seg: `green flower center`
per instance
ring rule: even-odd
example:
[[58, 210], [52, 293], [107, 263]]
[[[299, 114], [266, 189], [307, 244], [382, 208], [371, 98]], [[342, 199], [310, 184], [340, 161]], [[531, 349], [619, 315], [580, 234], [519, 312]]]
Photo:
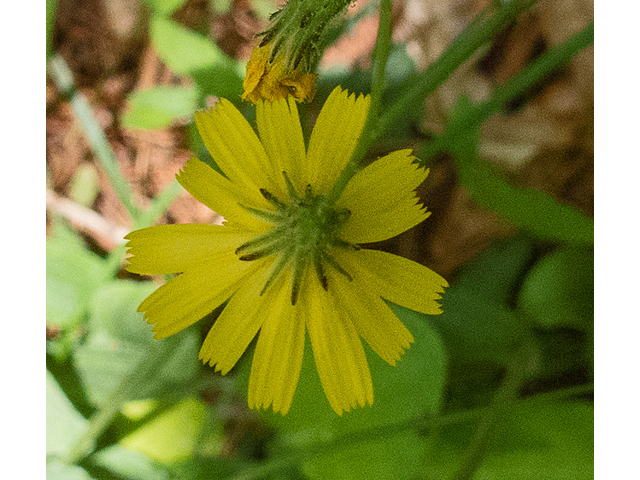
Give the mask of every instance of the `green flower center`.
[[248, 207], [243, 207], [255, 216], [274, 225], [273, 229], [241, 245], [235, 252], [242, 261], [252, 261], [272, 255], [277, 257], [261, 295], [278, 279], [286, 267], [290, 265], [293, 269], [291, 300], [292, 305], [296, 304], [305, 270], [312, 265], [323, 288], [328, 291], [327, 266], [331, 267], [351, 280], [350, 274], [342, 268], [331, 254], [332, 247], [359, 250], [359, 246], [345, 241], [339, 238], [339, 231], [351, 215], [349, 210], [336, 207], [328, 202], [324, 195], [314, 195], [309, 184], [302, 195], [298, 193], [285, 172], [283, 174], [287, 187], [287, 201], [283, 201], [264, 188], [259, 191], [275, 210], [265, 210]]

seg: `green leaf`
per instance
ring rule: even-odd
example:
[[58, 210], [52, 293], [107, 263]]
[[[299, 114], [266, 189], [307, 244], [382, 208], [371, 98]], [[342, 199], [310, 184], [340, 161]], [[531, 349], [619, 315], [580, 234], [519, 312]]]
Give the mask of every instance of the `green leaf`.
[[47, 324], [55, 328], [68, 329], [74, 328], [86, 313], [91, 296], [101, 284], [105, 283], [110, 278], [110, 272], [105, 261], [85, 248], [81, 239], [71, 230], [61, 225], [56, 230], [53, 237], [46, 241], [46, 318]]
[[105, 401], [112, 390], [118, 386], [124, 377], [130, 373], [142, 359], [150, 343], [158, 341], [177, 343], [170, 358], [159, 372], [140, 387], [132, 399], [141, 398], [178, 391], [183, 394], [189, 389], [198, 370], [197, 352], [198, 340], [196, 332], [192, 330], [187, 330], [176, 336], [163, 340], [154, 340], [150, 325], [145, 322], [141, 313], [137, 312], [137, 308], [141, 301], [156, 288], [152, 283], [118, 280], [104, 286], [97, 292], [92, 300], [89, 312], [89, 331], [85, 343], [79, 346], [74, 359], [76, 368], [90, 398], [94, 404], [99, 405]]
[[129, 480], [146, 480], [150, 479], [159, 480], [169, 480], [169, 474], [165, 468], [157, 464], [151, 459], [138, 451], [132, 450], [116, 444], [100, 450], [91, 456], [91, 460], [92, 464], [105, 469], [117, 476]]
[[46, 480], [92, 480], [92, 477], [81, 467], [74, 465], [68, 465], [56, 459], [48, 460], [46, 466]]
[[594, 261], [592, 248], [564, 247], [556, 250], [545, 257], [534, 266], [524, 282], [518, 301], [519, 306], [526, 314], [540, 325], [546, 327], [569, 326], [581, 329], [588, 329], [593, 327], [594, 277]]
[[130, 109], [124, 116], [122, 120], [123, 126], [134, 129], [161, 129], [170, 126], [176, 118], [191, 116], [198, 106], [199, 90], [196, 86], [183, 87], [179, 86], [157, 86], [147, 90], [133, 92], [128, 98], [130, 105]]
[[[480, 162], [478, 156], [479, 129], [475, 128], [472, 132], [455, 137], [457, 141], [449, 147], [456, 159], [460, 181], [469, 191], [473, 200], [480, 205], [492, 210], [516, 226], [526, 230], [536, 237], [546, 240], [590, 244], [594, 243], [594, 221], [575, 207], [561, 203], [542, 191], [525, 188], [514, 187], [501, 178], [487, 165]], [[454, 128], [457, 123], [465, 124], [473, 106], [468, 98], [462, 97], [453, 112], [449, 128]]]
[[319, 380], [310, 346], [306, 346], [300, 381], [289, 413], [285, 416], [265, 412], [264, 417], [278, 428], [281, 437], [278, 449], [312, 448], [320, 442], [328, 442], [329, 447], [315, 450], [303, 459], [302, 470], [311, 479], [360, 479], [381, 478], [410, 479], [417, 474], [426, 443], [415, 427], [414, 419], [438, 412], [442, 398], [445, 370], [445, 354], [439, 338], [425, 322], [425, 315], [392, 305], [394, 311], [415, 337], [415, 342], [395, 368], [389, 366], [367, 347], [367, 356], [372, 374], [375, 400], [372, 407], [358, 408], [339, 416], [330, 408]]
[[191, 397], [187, 397], [147, 423], [120, 441], [121, 446], [141, 453], [157, 462], [164, 464], [170, 464], [188, 459], [193, 456], [196, 447], [206, 420], [207, 410], [206, 405], [201, 401]]
[[[573, 480], [592, 479], [594, 475], [593, 418], [593, 405], [586, 403], [573, 403], [545, 404], [533, 402], [527, 402], [515, 406], [507, 419], [499, 425], [491, 449], [474, 475], [474, 480], [506, 479], [531, 480]], [[433, 480], [448, 478], [460, 462], [473, 430], [459, 424], [443, 428], [426, 463], [425, 470]]]
[[514, 351], [531, 332], [528, 324], [517, 316], [511, 306], [513, 297], [523, 272], [527, 267], [533, 252], [533, 246], [530, 240], [522, 238], [507, 242], [496, 242], [473, 262], [466, 266], [453, 286], [448, 288], [442, 299], [443, 315], [428, 317], [429, 323], [440, 333], [450, 355], [457, 360], [464, 363], [481, 361], [504, 365], [509, 361]]
[[226, 64], [230, 59], [211, 40], [197, 33], [183, 27], [170, 19], [161, 17], [152, 17], [151, 22], [151, 38], [163, 61], [178, 75], [187, 75], [195, 71], [211, 68], [219, 64]]
[[185, 0], [145, 0], [151, 7], [154, 13], [166, 16], [169, 16], [187, 2]]
[[163, 61], [178, 75], [190, 75], [198, 86], [202, 95], [213, 95], [228, 98], [236, 102], [242, 92], [242, 84], [244, 73], [237, 62], [229, 57], [216, 45], [209, 39], [183, 27], [170, 19], [156, 16], [151, 19], [151, 38]]
[[46, 375], [46, 452], [47, 456], [55, 456], [64, 457], [74, 445], [84, 428], [86, 421], [82, 415], [77, 411], [62, 390], [51, 373], [47, 370]]

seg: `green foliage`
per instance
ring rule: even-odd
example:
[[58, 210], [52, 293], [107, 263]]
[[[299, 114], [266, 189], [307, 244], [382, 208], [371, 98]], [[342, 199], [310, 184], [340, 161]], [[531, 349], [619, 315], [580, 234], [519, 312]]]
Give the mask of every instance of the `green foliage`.
[[186, 460], [194, 454], [207, 416], [207, 409], [204, 403], [192, 397], [186, 397], [179, 402], [171, 406], [147, 422], [141, 427], [122, 439], [119, 444], [127, 449], [136, 451], [159, 463], [169, 465]]
[[53, 33], [55, 22], [58, 3], [58, 0], [46, 0], [46, 58], [49, 59], [53, 53], [52, 48], [52, 41]]
[[159, 86], [147, 90], [134, 92], [129, 96], [130, 110], [123, 116], [123, 127], [135, 129], [161, 129], [170, 126], [176, 118], [191, 116], [198, 105], [199, 90], [195, 87]]
[[70, 229], [61, 224], [46, 244], [47, 274], [47, 301], [46, 305], [47, 325], [68, 331], [77, 327], [87, 311], [91, 297], [100, 286], [110, 278], [106, 263], [103, 259], [86, 250], [81, 239]]
[[97, 452], [92, 458], [92, 468], [96, 467], [107, 470], [110, 473], [120, 478], [125, 478], [129, 480], [146, 480], [150, 479], [159, 480], [169, 480], [170, 476], [168, 471], [155, 463], [147, 456], [140, 452], [123, 447], [119, 445], [112, 445]]
[[523, 286], [518, 300], [520, 308], [531, 318], [543, 327], [553, 327], [564, 326], [587, 330], [593, 327], [594, 264], [593, 248], [564, 247], [554, 251], [541, 260], [532, 270]]
[[[514, 187], [501, 178], [486, 165], [481, 163], [478, 156], [479, 124], [473, 126], [463, 135], [458, 135], [449, 148], [455, 156], [461, 182], [469, 191], [473, 199], [479, 204], [494, 211], [515, 225], [524, 229], [539, 238], [545, 240], [592, 244], [594, 239], [594, 221], [574, 207], [560, 203], [542, 191]], [[453, 112], [448, 128], [456, 131], [460, 130], [459, 125], [466, 125], [473, 107], [471, 101], [462, 96]], [[452, 134], [447, 138], [453, 138]]]
[[47, 480], [91, 480], [95, 477], [90, 476], [83, 468], [73, 465], [68, 465], [58, 460], [47, 461], [46, 468], [46, 476]]
[[[136, 312], [137, 307], [155, 288], [154, 284], [120, 280], [108, 283], [95, 292], [90, 305], [88, 326], [89, 332], [84, 342], [75, 349], [75, 366], [90, 398], [96, 406], [105, 402], [109, 395], [144, 358], [153, 340], [150, 326], [143, 321], [142, 314]], [[160, 371], [154, 372], [154, 377], [136, 388], [135, 394], [128, 400], [168, 395], [178, 389], [184, 394], [188, 391], [198, 372], [197, 352], [198, 342], [194, 331], [190, 330], [180, 336], [162, 341], [166, 343], [173, 343], [171, 354]]]
[[67, 454], [79, 437], [86, 425], [86, 421], [69, 400], [51, 373], [47, 372], [46, 377], [46, 406], [47, 412], [46, 435], [46, 453], [48, 457], [51, 456], [61, 457]]
[[186, 3], [186, 0], [145, 0], [146, 2], [151, 8], [154, 14], [169, 16]]
[[231, 59], [211, 40], [182, 26], [167, 16], [178, 3], [171, 1], [153, 2], [155, 9], [150, 22], [150, 31], [151, 39], [162, 60], [177, 74], [191, 77], [196, 85], [189, 87], [155, 87], [151, 90], [135, 92], [129, 96], [130, 109], [124, 120], [124, 125], [129, 128], [158, 129], [168, 127], [176, 118], [192, 115], [194, 110], [203, 105], [204, 99], [208, 94], [238, 100], [242, 92], [242, 76], [244, 72], [237, 61]]
[[447, 290], [442, 301], [444, 314], [429, 318], [429, 322], [441, 334], [450, 355], [455, 359], [462, 362], [490, 362], [496, 365], [506, 366], [517, 347], [531, 334], [530, 328], [512, 307], [513, 296], [533, 254], [533, 245], [530, 239], [521, 238], [512, 242], [495, 244], [465, 269], [452, 287]]
[[[530, 402], [515, 406], [497, 431], [492, 448], [473, 478], [480, 480], [499, 479], [537, 480], [542, 478], [550, 480], [584, 480], [593, 478], [593, 404], [578, 402], [550, 404]], [[450, 478], [458, 459], [463, 455], [472, 431], [471, 425], [452, 425], [441, 429], [433, 443], [434, 448], [428, 457], [424, 470], [429, 472], [426, 478], [433, 480]]]

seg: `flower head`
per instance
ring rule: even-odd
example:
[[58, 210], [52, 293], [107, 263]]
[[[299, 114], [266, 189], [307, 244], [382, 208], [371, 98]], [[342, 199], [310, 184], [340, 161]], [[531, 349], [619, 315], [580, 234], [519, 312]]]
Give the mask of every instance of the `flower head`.
[[242, 99], [255, 103], [262, 98], [271, 101], [291, 96], [297, 101], [311, 101], [315, 93], [315, 83], [317, 76], [314, 72], [322, 54], [324, 44], [332, 21], [346, 10], [351, 0], [288, 0], [285, 5], [270, 16], [270, 26], [258, 35], [262, 40], [253, 50], [249, 61], [243, 85], [244, 91]]
[[330, 405], [338, 414], [373, 402], [372, 381], [361, 338], [389, 364], [394, 366], [415, 339], [382, 299], [428, 314], [442, 313], [437, 301], [448, 282], [428, 268], [393, 254], [361, 248], [359, 244], [386, 240], [418, 224], [429, 215], [417, 201], [414, 191], [429, 173], [415, 164], [410, 150], [395, 151], [356, 173], [334, 204], [326, 196], [351, 157], [367, 117], [369, 97], [350, 95], [338, 87], [327, 99], [305, 148], [295, 100], [291, 99], [257, 103], [258, 136], [234, 106], [224, 99], [213, 109], [196, 113], [196, 123], [205, 143], [224, 176], [193, 157], [178, 175], [179, 182], [197, 199], [225, 217], [224, 225], [193, 224], [156, 226], [130, 233], [127, 237], [131, 255], [128, 271], [143, 274], [181, 273], [142, 301], [140, 308], [160, 339], [186, 328], [228, 300], [226, 306], [207, 335], [199, 358], [224, 374], [230, 371], [253, 339], [258, 336], [249, 383], [248, 403], [251, 408], [271, 408], [284, 414], [289, 410], [297, 385], [308, 332], [321, 382]]
[[273, 50], [273, 43], [255, 47], [247, 66], [247, 72], [243, 84], [244, 92], [241, 99], [255, 103], [261, 99], [265, 99], [270, 101], [287, 98], [290, 94], [296, 101], [312, 100], [315, 94], [315, 88], [316, 74], [305, 71], [305, 65], [301, 63], [294, 68], [290, 67], [282, 54], [278, 55]]

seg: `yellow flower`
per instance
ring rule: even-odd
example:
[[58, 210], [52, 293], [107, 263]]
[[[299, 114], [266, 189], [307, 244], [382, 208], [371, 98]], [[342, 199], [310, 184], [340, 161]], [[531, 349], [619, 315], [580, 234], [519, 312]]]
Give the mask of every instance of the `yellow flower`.
[[243, 84], [244, 92], [241, 99], [255, 103], [262, 99], [272, 101], [280, 99], [285, 99], [290, 95], [298, 101], [310, 101], [314, 98], [317, 74], [304, 72], [302, 62], [295, 68], [290, 68], [283, 55], [276, 55], [272, 62], [271, 59], [273, 44], [270, 43], [264, 46], [256, 46], [246, 67], [247, 71]]
[[338, 86], [328, 98], [316, 122], [306, 151], [296, 105], [293, 99], [256, 103], [259, 138], [237, 109], [225, 98], [212, 109], [196, 113], [196, 123], [205, 143], [225, 177], [194, 157], [177, 176], [180, 183], [197, 199], [225, 217], [225, 225], [194, 224], [154, 226], [127, 235], [131, 255], [128, 271], [141, 274], [181, 273], [144, 300], [140, 306], [158, 338], [168, 337], [187, 327], [229, 300], [205, 339], [199, 357], [224, 375], [231, 370], [253, 339], [258, 336], [249, 379], [248, 403], [251, 408], [269, 408], [285, 414], [290, 408], [299, 377], [307, 332], [328, 403], [338, 414], [373, 402], [372, 381], [361, 338], [389, 364], [394, 366], [415, 339], [382, 299], [428, 314], [442, 313], [437, 301], [448, 282], [428, 268], [393, 254], [361, 248], [357, 245], [386, 240], [418, 224], [429, 215], [417, 201], [414, 191], [429, 173], [415, 164], [410, 150], [396, 151], [374, 162], [353, 177], [335, 204], [328, 203], [326, 196], [350, 158], [366, 121], [370, 97], [350, 95]]

